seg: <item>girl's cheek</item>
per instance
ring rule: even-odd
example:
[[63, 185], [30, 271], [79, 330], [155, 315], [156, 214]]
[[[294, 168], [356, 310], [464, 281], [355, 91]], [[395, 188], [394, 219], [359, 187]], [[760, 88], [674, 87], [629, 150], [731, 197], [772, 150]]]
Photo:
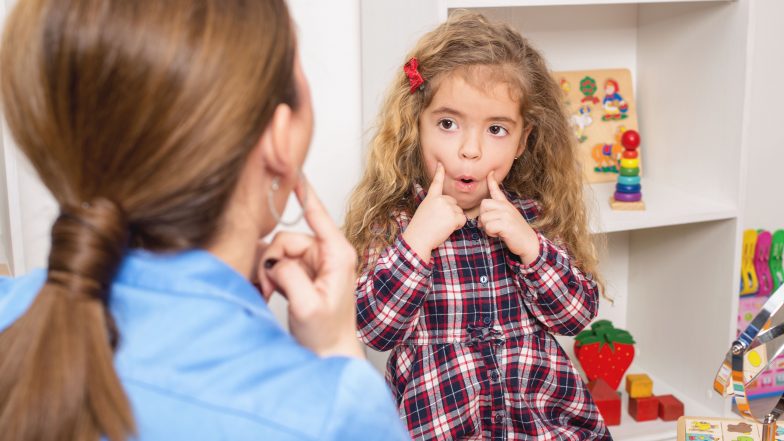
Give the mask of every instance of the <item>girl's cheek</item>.
[[425, 166], [428, 178], [432, 178], [435, 174], [436, 169], [439, 161], [434, 155], [430, 154], [426, 154], [424, 160], [425, 158]]

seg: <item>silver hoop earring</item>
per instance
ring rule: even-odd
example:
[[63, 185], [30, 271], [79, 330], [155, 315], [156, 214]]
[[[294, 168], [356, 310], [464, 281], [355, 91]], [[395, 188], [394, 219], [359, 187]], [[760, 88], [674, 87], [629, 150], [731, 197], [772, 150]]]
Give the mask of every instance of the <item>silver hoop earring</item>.
[[[274, 193], [280, 189], [280, 181], [278, 177], [273, 177], [270, 188], [268, 192], [268, 204], [270, 212], [278, 224], [289, 227], [294, 226], [302, 220], [304, 216], [304, 208], [301, 212], [294, 220], [289, 221], [283, 220], [281, 214], [278, 213], [274, 202]], [[303, 204], [307, 199], [308, 194], [306, 185], [304, 192], [303, 199]], [[300, 173], [300, 179], [304, 178], [301, 171]]]

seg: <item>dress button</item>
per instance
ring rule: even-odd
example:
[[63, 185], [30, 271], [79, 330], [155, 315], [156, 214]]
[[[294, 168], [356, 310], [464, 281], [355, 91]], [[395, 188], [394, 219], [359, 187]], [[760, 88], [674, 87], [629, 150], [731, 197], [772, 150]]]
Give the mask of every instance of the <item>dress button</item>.
[[492, 317], [489, 315], [485, 315], [482, 320], [485, 325], [490, 325], [492, 322]]
[[497, 382], [499, 379], [499, 374], [497, 370], [493, 370], [491, 373], [491, 379], [493, 382]]
[[472, 233], [471, 238], [474, 240], [478, 240], [479, 236], [477, 233]]
[[481, 277], [480, 275], [480, 283], [484, 285], [485, 284], [487, 284], [488, 280], [487, 276], [486, 275], [482, 275]]
[[503, 412], [498, 412], [495, 416], [494, 418], [495, 422], [500, 424], [501, 423], [504, 421], [504, 417]]

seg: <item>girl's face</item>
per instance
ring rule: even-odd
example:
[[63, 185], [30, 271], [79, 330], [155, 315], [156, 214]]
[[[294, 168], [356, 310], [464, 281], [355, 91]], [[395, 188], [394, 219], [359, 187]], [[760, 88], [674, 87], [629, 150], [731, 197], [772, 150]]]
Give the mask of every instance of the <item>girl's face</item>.
[[520, 113], [518, 100], [513, 98], [508, 85], [502, 82], [492, 82], [482, 89], [476, 88], [459, 75], [447, 75], [441, 82], [430, 104], [419, 117], [420, 142], [428, 175], [432, 179], [439, 161], [443, 164], [445, 171], [443, 193], [455, 198], [468, 217], [477, 217], [482, 199], [490, 198], [486, 178], [492, 170], [496, 179], [500, 184], [511, 169], [514, 159], [522, 153], [525, 147], [521, 141], [524, 131], [524, 123]]

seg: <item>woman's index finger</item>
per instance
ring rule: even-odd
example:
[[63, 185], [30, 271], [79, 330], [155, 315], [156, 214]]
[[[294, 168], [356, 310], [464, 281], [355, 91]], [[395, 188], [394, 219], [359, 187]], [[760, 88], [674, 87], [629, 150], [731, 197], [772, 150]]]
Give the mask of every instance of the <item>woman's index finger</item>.
[[303, 175], [297, 185], [295, 192], [298, 199], [304, 211], [304, 216], [306, 221], [317, 237], [326, 238], [342, 234], [311, 185]]

